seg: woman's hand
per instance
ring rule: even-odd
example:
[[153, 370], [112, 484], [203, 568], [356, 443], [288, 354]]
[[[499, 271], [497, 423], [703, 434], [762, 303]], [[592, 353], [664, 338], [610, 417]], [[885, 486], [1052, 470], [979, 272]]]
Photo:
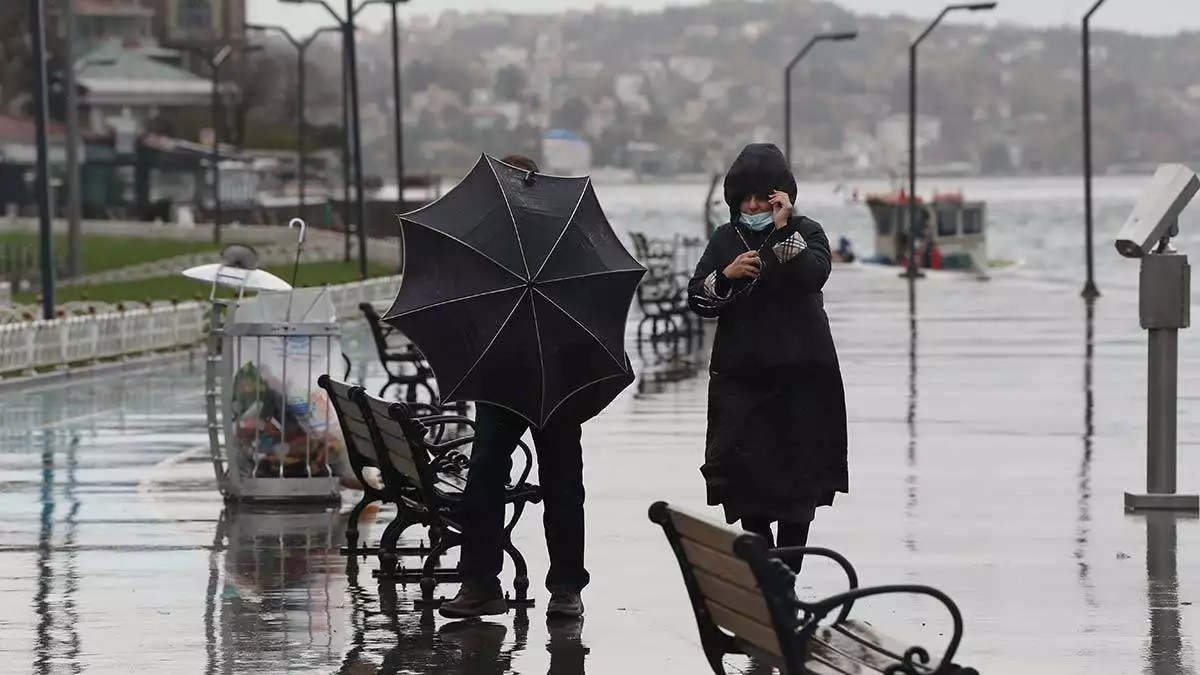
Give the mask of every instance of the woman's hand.
[[723, 273], [726, 278], [731, 280], [742, 278], [757, 278], [760, 273], [760, 261], [757, 252], [753, 251], [747, 251], [736, 258], [724, 269]]
[[776, 230], [787, 226], [793, 213], [793, 206], [788, 195], [782, 191], [774, 190], [770, 196], [768, 202], [772, 207], [773, 211], [773, 218]]

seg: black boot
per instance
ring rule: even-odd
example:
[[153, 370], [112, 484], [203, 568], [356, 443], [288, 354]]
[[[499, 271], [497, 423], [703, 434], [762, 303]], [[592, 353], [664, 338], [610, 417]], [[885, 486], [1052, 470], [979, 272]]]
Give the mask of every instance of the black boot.
[[547, 616], [553, 618], [573, 619], [581, 617], [584, 613], [584, 607], [580, 593], [569, 589], [561, 588], [551, 590], [551, 597], [547, 605]]
[[443, 617], [458, 619], [473, 618], [488, 615], [498, 615], [507, 613], [508, 607], [498, 581], [494, 580], [486, 582], [468, 581], [464, 582], [455, 598], [442, 604], [438, 611]]

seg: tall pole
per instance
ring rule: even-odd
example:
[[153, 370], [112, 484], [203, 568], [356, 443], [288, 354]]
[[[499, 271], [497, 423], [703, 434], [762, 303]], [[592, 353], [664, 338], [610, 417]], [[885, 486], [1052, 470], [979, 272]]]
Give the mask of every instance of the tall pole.
[[[405, 178], [404, 148], [403, 135], [403, 118], [401, 80], [400, 37], [401, 28], [398, 9], [399, 3], [405, 0], [391, 0], [392, 33], [393, 89], [394, 104], [395, 140], [397, 187], [398, 192], [397, 202], [400, 212], [405, 210], [404, 192], [406, 183]], [[400, 257], [398, 271], [403, 274], [404, 260], [403, 239], [399, 238], [399, 253]]]
[[221, 124], [219, 119], [221, 111], [219, 88], [220, 65], [215, 59], [210, 62], [212, 73], [211, 105], [212, 143], [210, 151], [210, 159], [213, 181], [213, 238], [214, 244], [220, 245], [221, 241], [222, 205], [221, 200], [220, 171], [219, 166], [220, 159], [219, 150]]
[[346, 0], [346, 33], [347, 59], [350, 71], [349, 80], [353, 136], [354, 164], [356, 198], [355, 200], [356, 210], [359, 268], [360, 278], [367, 279], [366, 223], [366, 214], [363, 190], [362, 146], [361, 139], [357, 61], [355, 26], [355, 10], [353, 0]]
[[784, 91], [785, 95], [784, 106], [785, 156], [790, 166], [792, 159], [792, 72], [798, 64], [819, 41], [842, 41], [853, 40], [857, 38], [857, 31], [850, 32], [822, 33], [813, 36], [805, 45], [792, 59], [785, 68], [784, 75]]
[[1094, 278], [1093, 219], [1093, 188], [1091, 96], [1090, 40], [1090, 19], [1106, 0], [1097, 0], [1084, 16], [1082, 22], [1081, 40], [1082, 44], [1082, 88], [1084, 188], [1086, 281], [1081, 294], [1084, 298], [1097, 298], [1100, 294]]
[[49, 167], [47, 75], [43, 8], [41, 0], [29, 0], [30, 29], [33, 55], [34, 83], [35, 138], [37, 147], [36, 170], [36, 196], [38, 209], [43, 318], [49, 320], [55, 318], [55, 277], [52, 228], [51, 192]]
[[301, 218], [306, 218], [307, 202], [307, 120], [306, 114], [307, 94], [307, 52], [321, 34], [337, 29], [331, 26], [319, 28], [303, 40], [298, 40], [284, 27], [277, 25], [247, 24], [245, 28], [261, 31], [274, 31], [282, 35], [293, 47], [297, 53], [297, 166], [299, 213]]
[[351, 114], [349, 94], [349, 77], [350, 69], [347, 46], [348, 40], [345, 36], [346, 27], [343, 25], [343, 68], [342, 87], [343, 119], [342, 151], [343, 200], [344, 262], [351, 262], [351, 224], [353, 220], [350, 189], [351, 181]]
[[946, 6], [910, 45], [909, 58], [908, 161], [909, 189], [907, 197], [908, 230], [907, 235], [907, 260], [905, 276], [912, 280], [923, 276], [917, 264], [915, 247], [918, 221], [917, 194], [917, 151], [916, 144], [917, 122], [917, 59], [918, 47], [929, 34], [936, 28], [947, 14], [956, 11], [986, 11], [996, 8], [997, 2], [954, 3]]
[[60, 0], [65, 31], [65, 43], [63, 47], [65, 120], [66, 124], [67, 218], [68, 227], [67, 248], [68, 274], [73, 278], [82, 274], [81, 191], [81, 175], [79, 149], [80, 139], [79, 116], [77, 94], [77, 80], [75, 70], [75, 48], [77, 33], [75, 0]]
[[918, 278], [921, 274], [916, 264], [915, 245], [918, 212], [917, 203], [917, 176], [916, 142], [917, 126], [916, 120], [917, 110], [917, 51], [918, 43], [914, 42], [910, 47], [909, 56], [909, 76], [908, 91], [909, 99], [908, 122], [908, 161], [909, 189], [907, 197], [907, 250], [906, 271], [908, 278]]
[[790, 169], [792, 166], [792, 106], [791, 63], [785, 70], [784, 77], [784, 132], [785, 146], [784, 150], [786, 159]]

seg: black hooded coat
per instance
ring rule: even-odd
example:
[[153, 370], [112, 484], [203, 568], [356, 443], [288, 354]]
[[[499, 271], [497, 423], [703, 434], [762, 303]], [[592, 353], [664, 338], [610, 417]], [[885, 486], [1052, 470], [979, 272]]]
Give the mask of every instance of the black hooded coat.
[[[701, 469], [706, 481], [709, 504], [723, 505], [730, 524], [743, 517], [799, 521], [811, 519], [815, 506], [832, 504], [834, 492], [848, 492], [846, 406], [840, 367], [821, 292], [831, 271], [831, 252], [827, 236], [817, 221], [794, 215], [785, 227], [755, 233], [739, 223], [740, 204], [746, 197], [781, 190], [795, 202], [797, 184], [780, 150], [772, 144], [750, 144], [735, 160], [725, 178], [724, 191], [732, 219], [714, 232], [688, 286], [689, 307], [700, 316], [719, 320], [711, 358], [706, 457]], [[747, 250], [758, 250], [762, 266], [758, 280], [727, 280], [722, 273], [726, 266]]]

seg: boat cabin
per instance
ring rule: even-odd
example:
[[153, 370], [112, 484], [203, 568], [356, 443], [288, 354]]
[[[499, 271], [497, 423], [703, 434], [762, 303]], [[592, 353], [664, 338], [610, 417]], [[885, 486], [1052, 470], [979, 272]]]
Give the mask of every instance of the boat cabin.
[[[984, 202], [964, 201], [959, 194], [936, 194], [929, 202], [917, 199], [917, 255], [921, 257], [921, 266], [931, 266], [925, 247], [930, 235], [940, 255], [940, 268], [985, 270], [988, 266]], [[874, 220], [874, 259], [898, 265], [907, 258], [909, 228], [909, 199], [902, 193], [883, 195], [868, 195], [865, 200]]]

